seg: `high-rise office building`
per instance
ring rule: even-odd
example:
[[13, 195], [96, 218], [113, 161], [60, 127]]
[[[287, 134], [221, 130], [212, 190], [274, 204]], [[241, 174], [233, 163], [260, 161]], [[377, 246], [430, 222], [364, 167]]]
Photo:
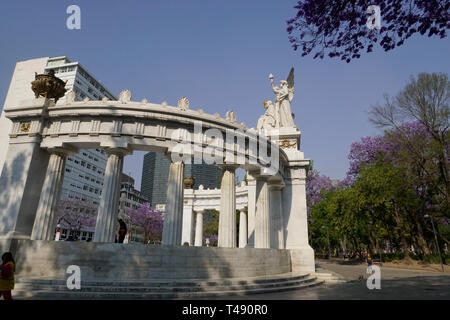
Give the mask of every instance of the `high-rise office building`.
[[[65, 87], [67, 91], [75, 91], [79, 100], [88, 97], [92, 100], [101, 100], [104, 96], [111, 100], [117, 100], [115, 96], [98, 81], [78, 62], [72, 62], [65, 56], [51, 58], [47, 57], [17, 62], [3, 108], [14, 108], [21, 100], [34, 99], [34, 94], [31, 88], [31, 83], [34, 79], [36, 73], [41, 74], [54, 70], [55, 76], [67, 82]], [[88, 200], [98, 205], [102, 189], [107, 156], [102, 149], [89, 149], [87, 150], [80, 150], [78, 154], [69, 156], [67, 160], [61, 195], [61, 199], [70, 198]], [[0, 161], [0, 172], [2, 170], [9, 140], [11, 121], [4, 116], [4, 111], [0, 119]], [[65, 104], [65, 97], [62, 97], [57, 104]]]
[[[167, 196], [166, 191], [170, 165], [170, 160], [164, 154], [155, 152], [149, 152], [144, 157], [141, 186], [141, 191], [150, 201], [151, 206], [156, 209], [164, 211]], [[185, 164], [184, 177], [195, 177], [195, 182], [194, 189], [198, 189], [199, 185], [203, 185], [205, 189], [210, 188], [212, 189], [220, 187], [220, 185], [222, 170], [214, 165], [200, 164]]]

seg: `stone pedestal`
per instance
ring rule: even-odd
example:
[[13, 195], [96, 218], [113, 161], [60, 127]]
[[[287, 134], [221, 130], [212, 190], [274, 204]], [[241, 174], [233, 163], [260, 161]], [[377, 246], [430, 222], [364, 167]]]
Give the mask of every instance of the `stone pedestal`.
[[270, 212], [270, 226], [271, 224], [270, 230], [271, 248], [278, 249], [284, 249], [284, 231], [283, 218], [282, 199], [282, 195], [281, 191], [284, 186], [280, 184], [269, 184], [269, 194], [270, 202], [269, 200]]
[[256, 184], [256, 196], [257, 194], [256, 203], [255, 232], [255, 248], [270, 248], [270, 218], [269, 195], [269, 189], [268, 185], [267, 178], [263, 177], [258, 177]]
[[[277, 143], [287, 156], [288, 163], [285, 164], [284, 177], [285, 186], [282, 191], [282, 214], [283, 229], [286, 230], [284, 237], [285, 248], [291, 250], [291, 258], [293, 271], [302, 272], [314, 272], [315, 268], [314, 261], [314, 252], [308, 242], [307, 208], [306, 207], [306, 191], [305, 187], [306, 181], [306, 171], [310, 164], [310, 160], [304, 158], [304, 154], [300, 151], [301, 133], [297, 128], [278, 128], [267, 133], [275, 143]], [[274, 194], [275, 198], [279, 196]]]
[[287, 230], [295, 230], [295, 232], [288, 232], [286, 236], [286, 249], [296, 249], [302, 247], [309, 246], [308, 241], [307, 209], [306, 204], [306, 190], [305, 186], [306, 182], [306, 168], [298, 167], [292, 167], [289, 171], [289, 176], [286, 180], [286, 185], [283, 191], [283, 207], [285, 215], [283, 219]]
[[239, 248], [244, 248], [247, 246], [248, 240], [248, 230], [247, 215], [247, 211], [248, 210], [244, 209], [240, 211], [239, 228]]
[[203, 234], [203, 213], [204, 212], [200, 211], [196, 213], [196, 218], [195, 237], [195, 246], [202, 246]]
[[55, 228], [57, 212], [57, 203], [60, 197], [65, 168], [66, 159], [68, 154], [77, 152], [77, 150], [61, 149], [53, 149], [48, 151], [50, 152], [50, 157], [42, 190], [31, 237], [32, 240], [45, 240], [50, 241], [54, 239]]
[[166, 210], [163, 229], [162, 240], [162, 245], [181, 245], [182, 234], [183, 210], [184, 182], [183, 184], [184, 176], [184, 163], [180, 162], [172, 162], [170, 166], [167, 190]]
[[118, 209], [120, 193], [121, 178], [123, 167], [124, 156], [130, 152], [125, 149], [107, 149], [108, 157], [105, 173], [104, 185], [100, 202], [97, 219], [93, 242], [114, 242], [116, 235], [116, 227], [118, 215]]
[[235, 168], [226, 166], [224, 169], [221, 186], [221, 203], [219, 219], [218, 244], [219, 247], [223, 247], [232, 248], [236, 247], [236, 205], [235, 182]]

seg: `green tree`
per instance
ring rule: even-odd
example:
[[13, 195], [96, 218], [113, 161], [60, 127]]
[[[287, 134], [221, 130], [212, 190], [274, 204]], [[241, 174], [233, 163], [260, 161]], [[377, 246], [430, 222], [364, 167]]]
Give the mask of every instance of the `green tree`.
[[[398, 134], [398, 138], [402, 140], [403, 144], [410, 154], [412, 159], [417, 159], [417, 164], [422, 170], [428, 179], [432, 180], [435, 176], [439, 177], [439, 184], [435, 186], [439, 192], [444, 196], [449, 208], [450, 200], [449, 155], [449, 140], [450, 136], [449, 129], [449, 121], [450, 83], [447, 74], [437, 73], [430, 74], [426, 73], [420, 73], [417, 78], [412, 77], [404, 89], [398, 93], [396, 97], [392, 99], [385, 95], [385, 101], [384, 105], [374, 105], [370, 113], [370, 120], [378, 127], [395, 129]], [[430, 152], [427, 156], [433, 160], [436, 164], [437, 170], [426, 166], [426, 162], [423, 162], [423, 148], [411, 141], [410, 135], [405, 129], [403, 125], [407, 121], [418, 121], [430, 135], [432, 140]]]

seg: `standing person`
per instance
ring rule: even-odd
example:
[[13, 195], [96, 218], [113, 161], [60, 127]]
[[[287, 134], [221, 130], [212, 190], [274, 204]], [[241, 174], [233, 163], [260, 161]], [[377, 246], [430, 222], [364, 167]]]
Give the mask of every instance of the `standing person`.
[[2, 255], [2, 263], [0, 266], [0, 297], [3, 296], [4, 300], [12, 300], [11, 290], [15, 289], [14, 288], [14, 284], [15, 262], [11, 252], [7, 252]]
[[127, 227], [125, 223], [122, 219], [119, 219], [118, 221], [120, 226], [119, 229], [119, 238], [118, 242], [121, 243], [123, 243], [126, 235], [127, 233]]
[[367, 265], [368, 267], [372, 265], [372, 260], [371, 256], [369, 252], [368, 251], [366, 255], [366, 259]]

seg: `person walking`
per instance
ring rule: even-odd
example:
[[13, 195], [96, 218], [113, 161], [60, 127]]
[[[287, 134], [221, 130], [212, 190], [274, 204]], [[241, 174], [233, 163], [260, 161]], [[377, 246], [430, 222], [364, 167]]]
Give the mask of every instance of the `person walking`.
[[11, 292], [14, 288], [14, 284], [15, 262], [11, 252], [7, 252], [2, 255], [2, 263], [0, 266], [0, 298], [2, 295], [4, 300], [12, 300], [12, 296]]
[[119, 224], [119, 237], [118, 241], [119, 243], [123, 243], [126, 235], [127, 233], [127, 227], [125, 223], [122, 219], [120, 219], [118, 220]]

